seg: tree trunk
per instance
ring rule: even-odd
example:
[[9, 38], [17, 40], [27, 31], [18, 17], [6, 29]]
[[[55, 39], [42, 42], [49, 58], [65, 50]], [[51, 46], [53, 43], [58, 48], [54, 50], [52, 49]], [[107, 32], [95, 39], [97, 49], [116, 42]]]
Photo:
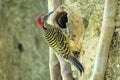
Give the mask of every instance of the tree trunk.
[[[102, 25], [102, 17], [104, 9], [104, 1], [102, 0], [96, 0], [92, 1], [86, 0], [79, 0], [75, 3], [71, 3], [66, 1], [66, 4], [69, 5], [76, 5], [81, 10], [82, 16], [84, 16], [88, 21], [89, 19], [89, 24], [87, 28], [85, 26], [84, 34], [83, 38], [84, 36], [83, 43], [82, 41], [83, 47], [82, 45], [83, 50], [80, 55], [80, 61], [82, 62], [85, 69], [84, 77], [79, 76], [79, 80], [89, 80], [93, 69], [95, 59], [96, 47], [97, 46], [100, 35], [100, 33], [102, 33], [101, 27]], [[105, 67], [107, 67], [105, 71], [104, 80], [118, 80], [120, 79], [119, 75], [120, 69], [119, 64], [120, 56], [119, 58], [120, 54], [119, 56], [120, 50], [120, 44], [119, 46], [120, 40], [119, 41], [120, 37], [120, 28], [119, 30], [120, 26], [120, 20], [119, 15], [120, 15], [119, 11], [120, 13], [119, 5], [120, 7], [120, 3], [119, 0], [117, 4], [116, 2], [116, 7], [118, 3], [119, 4], [118, 7], [117, 12], [114, 14], [117, 14], [117, 16], [115, 20], [116, 21], [115, 24], [109, 23], [116, 26], [114, 34], [112, 40], [111, 45], [109, 50], [108, 61], [104, 64], [108, 65]], [[80, 13], [75, 12], [78, 14]], [[76, 14], [75, 17], [77, 16], [78, 17]], [[111, 9], [114, 10], [116, 9]], [[74, 13], [74, 10], [73, 11]]]
[[105, 0], [105, 3], [104, 12], [102, 25], [100, 39], [97, 47], [96, 54], [95, 62], [94, 66], [94, 70], [93, 72], [90, 80], [103, 80], [104, 78], [105, 73], [107, 64], [108, 56], [109, 49], [111, 42], [115, 27], [115, 21], [117, 6], [117, 2], [119, 1], [115, 0], [117, 1], [111, 0]]

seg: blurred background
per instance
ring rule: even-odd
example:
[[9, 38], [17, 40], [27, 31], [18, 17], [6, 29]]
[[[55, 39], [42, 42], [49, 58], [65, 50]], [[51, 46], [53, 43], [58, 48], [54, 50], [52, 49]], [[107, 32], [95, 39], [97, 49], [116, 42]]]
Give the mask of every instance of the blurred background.
[[47, 12], [47, 0], [0, 0], [0, 80], [49, 80], [49, 66], [48, 59], [49, 61], [48, 47], [47, 42], [46, 44], [44, 38], [42, 35], [42, 31], [37, 27], [36, 22], [36, 18], [40, 13]]

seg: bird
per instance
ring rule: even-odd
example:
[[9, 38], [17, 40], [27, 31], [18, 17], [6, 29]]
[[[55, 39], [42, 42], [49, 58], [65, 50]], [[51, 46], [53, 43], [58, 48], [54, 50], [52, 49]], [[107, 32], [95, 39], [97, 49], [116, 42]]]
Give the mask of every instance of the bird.
[[39, 28], [43, 30], [43, 34], [45, 38], [46, 41], [51, 48], [55, 51], [57, 55], [61, 57], [66, 61], [73, 64], [79, 71], [81, 76], [84, 72], [84, 68], [82, 64], [75, 58], [73, 52], [70, 47], [69, 39], [65, 33], [59, 28], [53, 25], [47, 23], [48, 17], [55, 11], [52, 11], [52, 12], [44, 14], [40, 14], [36, 19], [36, 22]]

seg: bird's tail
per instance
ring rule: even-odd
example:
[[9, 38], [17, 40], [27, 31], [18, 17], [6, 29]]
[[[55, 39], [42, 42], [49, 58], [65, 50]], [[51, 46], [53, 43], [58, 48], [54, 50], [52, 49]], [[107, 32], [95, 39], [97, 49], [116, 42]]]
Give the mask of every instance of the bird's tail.
[[84, 69], [82, 65], [77, 59], [73, 57], [72, 59], [69, 59], [70, 63], [71, 61], [73, 65], [79, 70], [81, 75], [82, 75], [82, 74], [84, 71]]

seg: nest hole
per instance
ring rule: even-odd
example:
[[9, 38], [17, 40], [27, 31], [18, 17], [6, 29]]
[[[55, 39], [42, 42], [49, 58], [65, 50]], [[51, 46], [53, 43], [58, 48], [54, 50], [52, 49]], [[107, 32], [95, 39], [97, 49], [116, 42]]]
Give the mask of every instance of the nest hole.
[[55, 18], [56, 23], [57, 23], [60, 28], [67, 28], [66, 24], [68, 21], [67, 13], [64, 11], [59, 13], [58, 13]]

